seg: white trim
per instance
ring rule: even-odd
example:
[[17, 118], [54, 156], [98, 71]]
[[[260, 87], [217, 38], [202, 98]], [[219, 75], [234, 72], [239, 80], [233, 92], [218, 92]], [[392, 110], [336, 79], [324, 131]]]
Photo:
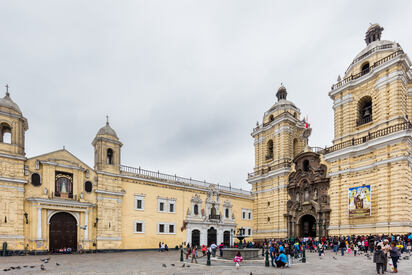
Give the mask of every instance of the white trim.
[[23, 239], [26, 238], [22, 235], [0, 235], [0, 239]]
[[124, 196], [125, 194], [125, 192], [118, 192], [103, 190], [96, 189], [95, 192], [96, 193], [106, 194], [116, 196]]
[[25, 192], [25, 191], [24, 187], [11, 186], [5, 185], [0, 185], [0, 188], [4, 188], [15, 189], [20, 192]]
[[[127, 179], [138, 180], [140, 181], [154, 183], [166, 186], [170, 186], [187, 189], [207, 192], [209, 191], [209, 187], [203, 187], [199, 185], [197, 187], [186, 185], [181, 184], [168, 183], [164, 181], [154, 179], [150, 179], [142, 177], [134, 176], [128, 176], [120, 174], [111, 173], [99, 171], [98, 170], [97, 174], [100, 174], [110, 176], [123, 178]], [[236, 189], [230, 192], [225, 190], [220, 189], [217, 187], [221, 195], [225, 195], [227, 196], [240, 198], [252, 200], [252, 199], [250, 191], [245, 190], [241, 190], [246, 193], [247, 192], [248, 194], [241, 193], [237, 193]], [[136, 182], [133, 184], [142, 184], [140, 183], [136, 183]], [[193, 183], [194, 186], [197, 183]]]
[[383, 76], [376, 81], [375, 84], [374, 89], [377, 90], [385, 86], [393, 81], [400, 80], [405, 84], [403, 85], [407, 85], [407, 81], [406, 78], [408, 77], [405, 73], [405, 72], [400, 70], [396, 70], [387, 75]]
[[84, 234], [84, 240], [87, 241], [88, 239], [89, 232], [88, 223], [88, 211], [85, 211], [85, 216], [84, 220], [85, 218], [84, 222], [85, 226], [83, 227], [85, 227]]
[[95, 239], [98, 241], [122, 241], [122, 238], [120, 237], [111, 237], [99, 236]]
[[[135, 205], [134, 209], [138, 211], [144, 211], [144, 199], [145, 197], [141, 195], [134, 195], [134, 205]], [[138, 208], [137, 205], [138, 200], [142, 201], [141, 202], [141, 208]]]
[[40, 161], [41, 164], [46, 165], [44, 164], [48, 165], [64, 168], [70, 169], [84, 171], [82, 172], [86, 171], [86, 169], [81, 167], [77, 166], [62, 164], [56, 162], [48, 161]]
[[288, 126], [282, 126], [279, 128], [274, 130], [274, 134], [273, 135], [275, 136], [284, 132], [293, 133], [293, 128]]
[[42, 205], [47, 205], [62, 206], [81, 207], [85, 208], [90, 207], [95, 207], [95, 204], [82, 202], [73, 201], [69, 200], [59, 199], [49, 199], [32, 197], [31, 198], [27, 198], [27, 202], [28, 201], [35, 203], [39, 203]]
[[[158, 222], [157, 225], [157, 234], [164, 235], [172, 235], [176, 234], [176, 223], [172, 223]], [[170, 233], [169, 228], [170, 225], [173, 225], [174, 227], [174, 232]], [[164, 225], [164, 232], [160, 232], [160, 225]]]
[[40, 207], [38, 208], [37, 221], [37, 239], [42, 239], [42, 208]]
[[374, 68], [372, 68], [370, 72], [354, 80], [352, 80], [333, 90], [332, 90], [328, 93], [331, 98], [342, 91], [352, 87], [357, 86], [375, 76], [382, 71], [383, 71], [394, 64], [399, 62], [400, 61], [405, 61], [409, 66], [409, 63], [406, 57], [405, 58], [406, 54], [404, 54], [404, 53], [397, 56], [391, 60], [378, 67]]
[[358, 167], [354, 168], [350, 168], [343, 170], [335, 172], [331, 172], [327, 175], [330, 177], [348, 173], [352, 173], [370, 169], [377, 167], [379, 165], [391, 163], [400, 161], [407, 160], [411, 166], [412, 162], [412, 158], [408, 156], [399, 156], [401, 157], [396, 157], [379, 161], [376, 162], [371, 164]]
[[287, 188], [287, 184], [282, 184], [284, 185], [281, 185], [265, 190], [258, 191], [252, 192], [253, 195], [263, 193], [274, 191], [279, 189], [283, 189]]
[[[133, 230], [135, 234], [144, 234], [145, 232], [145, 224], [143, 220], [134, 220], [134, 230]], [[143, 224], [142, 225], [142, 231], [136, 231], [136, 227], [137, 223]]]
[[[70, 211], [58, 210], [48, 210], [47, 213], [47, 224], [50, 224], [50, 221], [53, 216], [58, 213], [67, 213], [71, 215], [75, 218], [76, 222], [77, 227], [78, 226], [80, 225], [79, 218], [80, 220], [79, 213], [74, 212]], [[42, 238], [37, 238], [40, 239]]]
[[350, 156], [354, 156], [363, 154], [367, 150], [370, 148], [376, 149], [385, 146], [399, 142], [405, 138], [412, 139], [412, 131], [408, 130], [401, 131], [378, 138], [370, 140], [364, 143], [358, 145], [352, 146], [339, 150], [326, 154], [324, 156], [325, 161], [330, 162], [336, 161], [336, 160]]
[[257, 230], [253, 231], [256, 233], [254, 234], [269, 233], [274, 233], [287, 232], [287, 229], [280, 229], [278, 230]]
[[292, 171], [291, 170], [290, 168], [282, 168], [274, 170], [273, 170], [268, 173], [261, 175], [257, 176], [247, 180], [249, 184], [253, 184], [259, 181], [260, 181], [274, 177], [286, 174], [288, 174]]
[[18, 184], [23, 184], [23, 185], [27, 183], [28, 182], [27, 180], [19, 179], [10, 178], [4, 177], [0, 177], [0, 181], [3, 182], [13, 183]]
[[[13, 159], [22, 160], [26, 161], [27, 159], [26, 157], [16, 156], [11, 155], [2, 153], [0, 153], [0, 157], [8, 158]], [[1, 111], [0, 114], [2, 113]]]
[[408, 89], [408, 96], [412, 96], [412, 87], [411, 87], [409, 88]]
[[[157, 212], [162, 213], [168, 212], [166, 211], [167, 203], [166, 204], [167, 200], [165, 199], [158, 198], [157, 201]], [[162, 202], [163, 204], [163, 210], [160, 209], [160, 206]]]
[[[168, 200], [168, 213], [176, 213], [176, 200]], [[173, 211], [170, 211], [170, 205], [173, 205]]]
[[400, 222], [384, 222], [380, 223], [364, 224], [345, 225], [329, 226], [328, 229], [329, 230], [352, 229], [367, 228], [394, 227], [412, 227], [412, 222], [408, 221], [404, 221]]
[[260, 129], [254, 129], [252, 133], [251, 132], [252, 137], [256, 136], [258, 134], [271, 128], [275, 125], [285, 121], [291, 122], [298, 128], [305, 128], [305, 126], [302, 121], [298, 120], [298, 119], [293, 117], [293, 115], [288, 112], [285, 112], [279, 116], [283, 116], [281, 117], [276, 118], [276, 119], [264, 127], [262, 126], [258, 128]]
[[337, 107], [342, 105], [353, 101], [353, 97], [351, 93], [347, 94], [343, 96], [341, 97], [343, 98], [339, 98], [334, 101], [333, 109], [337, 108]]

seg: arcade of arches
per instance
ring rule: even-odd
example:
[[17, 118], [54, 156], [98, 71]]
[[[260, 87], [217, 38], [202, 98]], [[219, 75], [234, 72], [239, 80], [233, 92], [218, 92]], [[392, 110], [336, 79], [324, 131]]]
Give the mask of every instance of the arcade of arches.
[[330, 203], [330, 199], [328, 194], [329, 184], [329, 178], [326, 177], [327, 167], [320, 162], [320, 155], [313, 152], [303, 152], [295, 157], [293, 161], [295, 167], [295, 171], [289, 175], [287, 190], [291, 199], [287, 203], [287, 215], [286, 213], [287, 223], [288, 237], [304, 237], [327, 236], [327, 229], [329, 225]]

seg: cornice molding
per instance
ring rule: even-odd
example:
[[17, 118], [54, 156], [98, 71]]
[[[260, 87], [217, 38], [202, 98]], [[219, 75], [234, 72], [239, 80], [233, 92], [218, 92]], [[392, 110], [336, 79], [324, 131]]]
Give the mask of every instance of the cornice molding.
[[251, 179], [247, 179], [248, 183], [250, 184], [254, 184], [260, 181], [266, 180], [272, 178], [272, 177], [276, 177], [281, 175], [288, 174], [291, 172], [291, 168], [280, 168], [280, 169], [269, 171], [271, 172], [258, 176], [257, 176]]
[[124, 196], [125, 194], [125, 192], [117, 192], [104, 190], [98, 189], [97, 190], [96, 188], [95, 193], [102, 194], [104, 194], [116, 196]]
[[30, 197], [25, 200], [32, 202], [33, 203], [38, 203], [41, 205], [43, 205], [64, 206], [85, 208], [90, 207], [95, 207], [96, 205], [91, 203], [74, 201], [69, 200], [57, 199], [50, 199], [34, 197]]
[[23, 179], [19, 179], [3, 177], [0, 177], [0, 182], [5, 182], [10, 183], [23, 185], [27, 183], [28, 181]]

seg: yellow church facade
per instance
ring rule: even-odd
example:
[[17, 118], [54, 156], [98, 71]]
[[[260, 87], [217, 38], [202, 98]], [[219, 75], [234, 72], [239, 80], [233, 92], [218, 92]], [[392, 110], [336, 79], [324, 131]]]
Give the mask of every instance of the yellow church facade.
[[0, 101], [0, 120], [1, 130], [0, 151], [0, 243], [7, 242], [7, 250], [17, 252], [51, 252], [66, 248], [78, 251], [152, 249], [158, 248], [159, 243], [166, 243], [170, 249], [185, 243], [197, 245], [210, 245], [211, 243], [233, 245], [240, 228], [248, 241], [253, 237], [252, 223], [252, 201], [251, 192], [247, 191], [182, 177], [121, 165], [121, 143], [116, 133], [107, 122], [98, 132], [92, 143], [94, 150], [94, 167], [89, 166], [65, 149], [29, 158], [25, 157], [25, 132], [28, 128], [28, 122], [17, 105], [12, 100], [8, 92]]
[[255, 153], [255, 168], [248, 176], [248, 181], [251, 185], [254, 202], [254, 239], [314, 236], [318, 237], [359, 234], [396, 234], [412, 232], [412, 216], [409, 210], [412, 206], [412, 161], [411, 157], [412, 147], [412, 78], [411, 61], [398, 43], [381, 39], [382, 27], [375, 24], [370, 26], [365, 36], [366, 47], [356, 56], [347, 69], [343, 78], [338, 77], [338, 82], [332, 86], [329, 95], [333, 102], [334, 120], [334, 137], [332, 146], [323, 148], [308, 147], [308, 138], [312, 130], [305, 119], [300, 119], [300, 110], [286, 98], [287, 94], [285, 87], [279, 88], [277, 95], [278, 101], [264, 114], [263, 121], [254, 128], [251, 135], [254, 139]]

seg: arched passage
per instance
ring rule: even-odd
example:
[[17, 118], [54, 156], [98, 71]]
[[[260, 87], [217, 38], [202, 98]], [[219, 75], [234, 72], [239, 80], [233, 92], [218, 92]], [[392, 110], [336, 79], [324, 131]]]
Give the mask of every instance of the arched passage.
[[200, 231], [196, 229], [194, 230], [192, 230], [192, 234], [191, 241], [192, 241], [191, 245], [193, 246], [197, 245], [199, 248], [200, 244]]
[[208, 234], [207, 245], [209, 246], [213, 243], [217, 244], [217, 232], [215, 228], [214, 227], [210, 227], [212, 228], [208, 229]]
[[71, 214], [64, 212], [60, 212], [53, 215], [50, 220], [49, 235], [50, 243], [49, 247], [51, 252], [55, 252], [63, 248], [71, 248], [73, 252], [77, 250], [77, 222], [75, 218]]
[[316, 237], [316, 219], [312, 215], [308, 214], [301, 217], [299, 223], [300, 233], [300, 237]]

